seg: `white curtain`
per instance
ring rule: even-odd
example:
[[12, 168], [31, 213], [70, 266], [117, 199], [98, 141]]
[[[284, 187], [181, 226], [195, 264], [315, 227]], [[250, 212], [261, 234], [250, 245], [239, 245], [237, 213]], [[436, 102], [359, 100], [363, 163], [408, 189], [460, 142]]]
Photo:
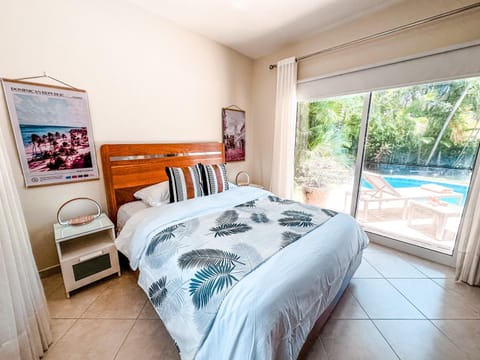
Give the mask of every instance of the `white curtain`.
[[275, 113], [274, 136], [274, 142], [270, 190], [277, 195], [287, 198], [291, 198], [293, 193], [294, 167], [295, 134], [296, 114], [296, 96], [297, 66], [295, 58], [291, 57], [280, 61], [277, 64], [276, 106]]
[[12, 174], [12, 169], [8, 158], [3, 135], [0, 128], [0, 359], [39, 359], [52, 340], [49, 324], [49, 315], [44, 293], [34, 260], [24, 217], [18, 194]]
[[472, 181], [469, 198], [464, 217], [462, 229], [459, 238], [456, 272], [456, 279], [463, 281], [471, 285], [480, 286], [480, 177], [480, 164], [477, 164], [476, 168], [472, 176]]

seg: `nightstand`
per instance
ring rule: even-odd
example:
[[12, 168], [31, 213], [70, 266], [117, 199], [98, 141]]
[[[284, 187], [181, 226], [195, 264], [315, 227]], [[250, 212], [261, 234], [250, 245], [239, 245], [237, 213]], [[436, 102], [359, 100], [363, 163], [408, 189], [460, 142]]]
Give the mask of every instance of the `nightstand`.
[[264, 186], [263, 185], [250, 183], [248, 186], [254, 187], [262, 189], [264, 189]]
[[254, 187], [262, 189], [265, 189], [263, 185], [250, 183], [246, 184], [246, 183], [244, 184], [240, 183], [242, 184], [237, 184], [237, 186], [247, 186]]
[[70, 292], [74, 290], [117, 272], [120, 277], [120, 270], [117, 251], [114, 242], [115, 238], [114, 225], [105, 214], [101, 214], [100, 216], [89, 223], [82, 225], [66, 225], [54, 224], [54, 232], [57, 251], [61, 267], [67, 298], [70, 298]]
[[[261, 189], [265, 189], [263, 185], [250, 183], [250, 178], [247, 172], [245, 171], [240, 171], [236, 176], [235, 180], [235, 184], [238, 186], [249, 186], [256, 187]], [[244, 181], [240, 181], [241, 177], [244, 177], [245, 179]]]

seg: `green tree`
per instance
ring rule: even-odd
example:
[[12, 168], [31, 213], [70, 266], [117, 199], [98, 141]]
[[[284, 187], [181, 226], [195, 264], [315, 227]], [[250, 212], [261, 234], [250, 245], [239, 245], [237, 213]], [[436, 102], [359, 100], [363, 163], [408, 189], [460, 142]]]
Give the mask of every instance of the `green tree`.
[[[433, 148], [434, 154], [431, 165], [449, 168], [471, 168], [480, 137], [480, 78], [475, 78], [378, 91], [373, 92], [369, 120], [365, 157], [367, 167], [373, 167], [383, 164], [411, 165], [424, 166]], [[305, 182], [311, 172], [317, 178], [323, 163], [328, 163], [328, 169], [336, 168], [333, 164], [337, 163], [339, 169], [352, 169], [357, 154], [361, 116], [364, 104], [364, 95], [356, 95], [309, 102], [298, 103], [297, 140], [295, 156], [297, 183]], [[454, 106], [464, 93], [466, 93], [455, 112]], [[451, 114], [451, 120], [442, 134], [442, 129]], [[443, 134], [435, 146], [438, 135]]]

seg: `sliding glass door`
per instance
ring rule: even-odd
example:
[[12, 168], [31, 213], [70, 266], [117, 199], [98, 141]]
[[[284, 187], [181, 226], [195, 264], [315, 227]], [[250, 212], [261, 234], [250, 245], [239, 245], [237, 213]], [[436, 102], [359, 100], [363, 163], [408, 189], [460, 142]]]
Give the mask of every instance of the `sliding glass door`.
[[306, 201], [325, 207], [352, 213], [370, 233], [451, 255], [453, 251], [470, 183], [480, 139], [480, 78], [471, 78], [438, 83], [434, 83], [397, 88], [350, 96], [302, 102], [298, 102], [297, 135], [295, 173], [296, 195]]
[[298, 112], [295, 159], [295, 197], [311, 204], [340, 211], [350, 212], [355, 168], [357, 157], [360, 128], [365, 95], [356, 95], [334, 98], [311, 102], [298, 102]]
[[480, 82], [478, 78], [414, 86], [373, 92], [368, 121], [368, 131], [362, 173], [357, 218], [363, 223], [366, 230], [444, 253], [452, 254], [467, 194], [480, 137], [480, 114], [479, 110], [480, 92]]

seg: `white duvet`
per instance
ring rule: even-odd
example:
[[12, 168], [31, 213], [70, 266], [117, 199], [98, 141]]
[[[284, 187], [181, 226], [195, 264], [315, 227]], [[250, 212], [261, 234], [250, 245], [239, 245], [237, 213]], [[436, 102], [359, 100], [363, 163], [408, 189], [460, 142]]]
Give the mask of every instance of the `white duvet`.
[[[277, 253], [260, 266], [247, 275], [232, 288], [221, 304], [212, 324], [195, 353], [181, 353], [182, 359], [296, 359], [305, 340], [316, 320], [331, 302], [337, 293], [353, 259], [367, 246], [368, 240], [356, 221], [348, 215], [338, 214], [323, 225]], [[143, 210], [135, 214], [128, 220], [116, 241], [118, 249], [127, 256], [133, 269], [140, 268], [139, 284], [148, 294], [148, 286], [157, 279], [152, 278], [154, 271], [148, 268], [148, 261], [144, 261], [148, 239], [160, 229], [207, 214], [218, 212], [260, 197], [270, 193], [257, 188], [247, 187], [237, 187], [223, 193], [210, 196]]]

